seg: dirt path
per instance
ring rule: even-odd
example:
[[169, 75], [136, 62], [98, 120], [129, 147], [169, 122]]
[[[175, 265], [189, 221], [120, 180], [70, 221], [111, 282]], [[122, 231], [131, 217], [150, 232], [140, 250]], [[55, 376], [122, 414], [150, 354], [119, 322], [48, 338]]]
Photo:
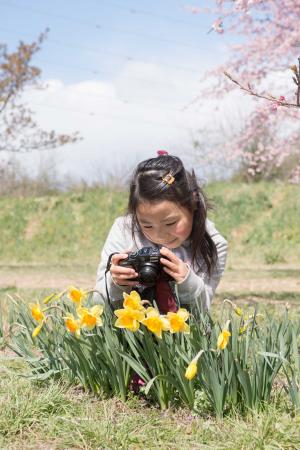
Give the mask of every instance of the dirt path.
[[[66, 267], [57, 267], [33, 266], [0, 266], [0, 288], [23, 288], [34, 289], [39, 288], [62, 289], [70, 285], [73, 285], [84, 288], [90, 288], [94, 286], [95, 280], [95, 273], [94, 268], [88, 267], [78, 267], [74, 268]], [[218, 288], [218, 292], [271, 292], [293, 292], [300, 293], [300, 268], [283, 267], [273, 269], [268, 268], [227, 270]]]

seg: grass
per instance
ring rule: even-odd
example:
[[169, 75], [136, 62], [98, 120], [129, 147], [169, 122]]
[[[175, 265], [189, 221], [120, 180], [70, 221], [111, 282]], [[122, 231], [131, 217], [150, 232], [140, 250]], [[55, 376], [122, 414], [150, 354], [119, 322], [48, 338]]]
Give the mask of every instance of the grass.
[[300, 417], [293, 417], [286, 410], [283, 398], [278, 397], [278, 404], [266, 408], [262, 413], [250, 414], [245, 418], [234, 415], [218, 420], [212, 418], [204, 412], [200, 417], [193, 416], [189, 411], [182, 409], [163, 412], [144, 404], [143, 400], [132, 398], [125, 404], [115, 399], [105, 400], [97, 399], [79, 389], [59, 383], [50, 382], [42, 385], [34, 384], [7, 371], [2, 368], [0, 383], [0, 445], [1, 449], [118, 449], [188, 449], [295, 449], [300, 447]]
[[[188, 409], [171, 409], [163, 412], [146, 403], [143, 399], [135, 396], [124, 403], [117, 399], [105, 399], [97, 398], [84, 391], [78, 386], [71, 386], [61, 381], [49, 380], [42, 383], [33, 382], [25, 377], [26, 368], [23, 362], [11, 360], [11, 354], [6, 350], [1, 350], [0, 356], [0, 448], [5, 450], [34, 449], [156, 449], [208, 449], [212, 450], [239, 449], [296, 449], [300, 447], [300, 415], [295, 417], [289, 400], [281, 387], [276, 392], [272, 402], [260, 413], [250, 413], [243, 417], [233, 413], [221, 420], [212, 417], [205, 403], [199, 399], [198, 409], [199, 415], [192, 414]], [[12, 289], [0, 290], [0, 302], [9, 301], [7, 294], [14, 297], [19, 295], [28, 301], [34, 298], [41, 298], [48, 294], [50, 290], [40, 289]], [[235, 295], [234, 300], [244, 308], [253, 309], [253, 302], [245, 292]], [[274, 315], [281, 315], [285, 305], [264, 303], [267, 313]], [[217, 297], [211, 312], [216, 316], [222, 314], [221, 303], [225, 293]], [[292, 306], [299, 318], [300, 300], [297, 304]], [[273, 300], [273, 294], [266, 292], [264, 301]], [[283, 294], [278, 301], [288, 299]]]
[[[0, 449], [8, 449], [145, 449], [272, 449], [300, 449], [300, 416], [294, 416], [289, 402], [283, 391], [279, 389], [273, 402], [260, 413], [249, 413], [245, 418], [234, 414], [221, 420], [212, 418], [204, 405], [199, 402], [202, 413], [198, 417], [184, 409], [162, 412], [148, 404], [141, 398], [133, 397], [125, 404], [115, 398], [107, 400], [96, 398], [76, 387], [52, 380], [39, 385], [25, 378], [26, 369], [22, 363], [10, 361], [10, 353], [2, 349], [0, 353]], [[243, 280], [260, 279], [286, 281], [281, 291], [273, 291], [270, 284], [265, 292], [258, 288], [254, 291], [247, 290], [247, 286], [233, 291], [218, 291], [211, 312], [216, 316], [221, 315], [223, 298], [229, 298], [244, 308], [253, 309], [258, 304], [261, 312], [280, 316], [288, 303], [292, 317], [300, 317], [300, 293], [289, 286], [289, 280], [298, 280], [300, 275], [300, 232], [298, 214], [300, 207], [300, 187], [274, 183], [250, 185], [233, 183], [218, 183], [207, 186], [207, 192], [216, 205], [216, 211], [210, 216], [218, 228], [228, 240], [230, 246], [226, 277]], [[126, 193], [98, 189], [79, 193], [72, 193], [36, 198], [0, 198], [0, 274], [12, 273], [19, 278], [27, 274], [63, 273], [67, 277], [72, 275], [80, 279], [80, 275], [94, 278], [100, 250], [114, 218], [124, 212], [126, 204]], [[54, 289], [44, 288], [17, 288], [12, 284], [0, 289], [0, 302], [5, 311], [10, 296], [20, 296], [28, 301], [44, 297]]]
[[[79, 193], [66, 193], [55, 196], [49, 196], [34, 198], [0, 198], [1, 215], [0, 220], [0, 261], [4, 264], [18, 263], [22, 262], [55, 264], [59, 263], [70, 264], [81, 262], [95, 265], [99, 257], [99, 253], [109, 229], [115, 217], [125, 212], [128, 193], [103, 189], [92, 189]], [[239, 183], [216, 183], [208, 185], [206, 191], [215, 204], [215, 210], [210, 216], [220, 231], [230, 243], [229, 263], [241, 261], [267, 264], [271, 266], [278, 263], [299, 262], [300, 248], [300, 231], [297, 213], [300, 209], [300, 187], [296, 185], [287, 185], [280, 183], [258, 183], [254, 185]]]

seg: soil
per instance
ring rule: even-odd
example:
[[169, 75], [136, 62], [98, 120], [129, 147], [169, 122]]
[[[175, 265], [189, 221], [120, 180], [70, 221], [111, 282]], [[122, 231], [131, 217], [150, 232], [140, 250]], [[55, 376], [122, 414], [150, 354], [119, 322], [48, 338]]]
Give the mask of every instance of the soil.
[[[74, 268], [66, 267], [51, 267], [34, 265], [30, 266], [21, 266], [17, 265], [13, 266], [0, 265], [0, 289], [11, 288], [21, 289], [25, 288], [32, 289], [44, 288], [55, 289], [64, 289], [70, 285], [74, 285], [83, 288], [92, 288], [95, 283], [95, 275], [96, 269], [89, 267], [78, 267]], [[252, 268], [234, 268], [226, 271], [217, 290], [218, 293], [225, 292], [231, 293], [240, 292], [289, 292], [300, 293], [300, 268], [281, 265], [279, 268], [262, 267]]]

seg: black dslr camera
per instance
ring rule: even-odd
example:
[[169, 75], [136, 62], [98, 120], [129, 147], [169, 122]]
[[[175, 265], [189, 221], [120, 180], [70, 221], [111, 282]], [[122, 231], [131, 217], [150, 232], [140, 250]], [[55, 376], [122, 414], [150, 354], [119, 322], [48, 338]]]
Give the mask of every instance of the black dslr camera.
[[171, 281], [174, 279], [163, 270], [163, 266], [160, 262], [161, 257], [159, 248], [153, 247], [144, 247], [139, 250], [134, 252], [129, 253], [127, 258], [120, 261], [118, 265], [125, 267], [133, 267], [138, 274], [138, 278], [130, 279], [132, 281], [137, 281], [141, 284], [145, 286], [151, 286], [155, 285], [158, 278], [161, 277], [167, 281]]

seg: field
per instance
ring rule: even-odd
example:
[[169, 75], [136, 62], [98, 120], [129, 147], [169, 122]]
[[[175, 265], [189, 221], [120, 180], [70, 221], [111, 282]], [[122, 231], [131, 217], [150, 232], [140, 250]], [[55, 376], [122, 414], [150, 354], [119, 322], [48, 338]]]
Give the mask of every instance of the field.
[[[162, 412], [134, 396], [124, 403], [117, 399], [105, 400], [95, 398], [81, 389], [54, 380], [38, 384], [18, 375], [27, 371], [22, 363], [13, 361], [11, 352], [2, 348], [0, 395], [2, 407], [0, 413], [0, 448], [7, 449], [98, 449], [190, 448], [201, 449], [295, 449], [300, 447], [299, 416], [295, 415], [280, 388], [271, 404], [261, 413], [251, 412], [244, 417], [232, 414], [221, 420], [214, 418], [206, 412], [199, 417], [182, 408]], [[100, 249], [114, 217], [123, 213], [126, 205], [126, 193], [107, 191], [103, 189], [34, 198], [0, 198], [0, 301], [5, 308], [11, 297], [22, 297], [27, 301], [42, 297], [53, 290], [59, 290], [72, 284], [84, 288], [93, 288]], [[261, 310], [280, 316], [287, 306], [293, 317], [298, 318], [300, 306], [300, 190], [298, 186], [270, 183], [260, 183], [256, 185], [216, 183], [207, 187], [207, 191], [214, 203], [216, 210], [209, 215], [229, 242], [229, 255], [226, 272], [218, 288], [212, 311], [216, 316], [225, 297], [249, 308], [258, 303]]]

